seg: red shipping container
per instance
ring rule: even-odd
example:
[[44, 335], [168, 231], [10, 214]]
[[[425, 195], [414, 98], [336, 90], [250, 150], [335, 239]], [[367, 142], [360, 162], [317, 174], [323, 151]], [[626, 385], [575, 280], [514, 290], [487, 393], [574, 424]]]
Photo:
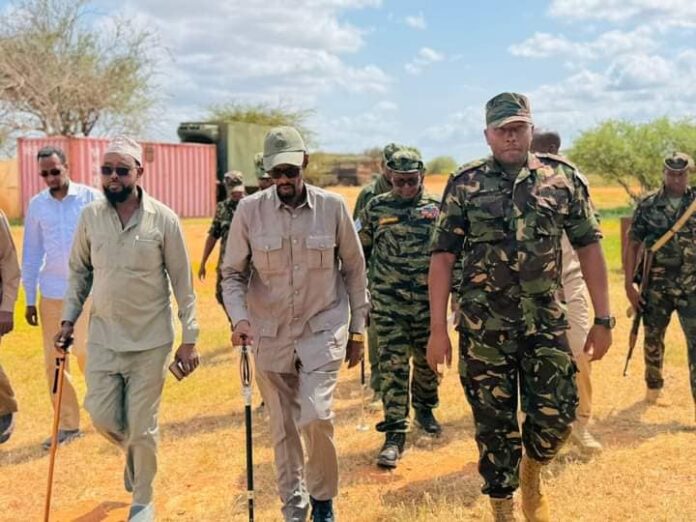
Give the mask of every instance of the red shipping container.
[[[144, 171], [141, 184], [150, 195], [170, 207], [181, 217], [213, 217], [215, 208], [216, 164], [216, 150], [214, 145], [146, 142], [139, 142], [143, 148], [143, 163]], [[46, 187], [39, 175], [36, 156], [40, 148], [48, 146], [60, 147], [65, 152], [72, 180], [103, 190], [99, 169], [109, 140], [100, 138], [68, 137], [48, 137], [44, 138], [18, 138], [18, 157], [20, 176], [20, 194], [24, 216], [31, 198]]]

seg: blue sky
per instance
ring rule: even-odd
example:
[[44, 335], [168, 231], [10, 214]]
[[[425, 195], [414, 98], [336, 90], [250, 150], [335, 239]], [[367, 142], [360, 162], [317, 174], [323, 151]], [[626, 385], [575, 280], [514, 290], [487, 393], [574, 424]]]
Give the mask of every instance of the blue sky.
[[98, 0], [93, 3], [102, 13], [121, 12], [138, 24], [157, 30], [171, 57], [164, 63], [161, 81], [165, 110], [162, 118], [143, 138], [175, 140], [178, 121], [201, 119], [208, 105], [232, 99], [315, 109], [309, 125], [316, 130], [321, 150], [354, 152], [395, 140], [420, 147], [426, 159], [448, 154], [463, 162], [488, 153], [482, 135], [484, 102], [502, 90], [515, 90], [529, 95], [537, 125], [559, 129], [567, 144], [582, 131], [609, 117], [643, 121], [659, 116], [692, 117], [696, 104], [696, 3], [692, 0], [546, 0], [507, 1], [285, 0], [125, 0]]

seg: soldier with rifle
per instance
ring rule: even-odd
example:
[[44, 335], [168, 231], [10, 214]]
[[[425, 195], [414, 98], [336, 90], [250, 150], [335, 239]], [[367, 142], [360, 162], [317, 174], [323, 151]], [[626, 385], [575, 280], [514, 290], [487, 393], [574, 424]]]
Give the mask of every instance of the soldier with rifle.
[[[629, 357], [633, 347], [641, 317], [644, 325], [645, 337], [644, 343], [645, 377], [647, 387], [646, 402], [653, 404], [658, 403], [664, 383], [662, 372], [665, 348], [664, 341], [665, 333], [673, 312], [676, 311], [687, 341], [691, 389], [696, 404], [696, 295], [694, 291], [696, 283], [696, 190], [689, 186], [688, 176], [694, 165], [693, 159], [685, 153], [675, 153], [664, 158], [663, 185], [659, 190], [648, 195], [639, 203], [634, 214], [629, 234], [629, 242], [625, 258], [625, 287], [627, 296], [636, 315], [631, 335]], [[636, 288], [634, 274], [639, 274], [640, 290]], [[637, 271], [636, 266], [641, 258], [641, 246], [643, 251], [642, 260], [643, 265]]]

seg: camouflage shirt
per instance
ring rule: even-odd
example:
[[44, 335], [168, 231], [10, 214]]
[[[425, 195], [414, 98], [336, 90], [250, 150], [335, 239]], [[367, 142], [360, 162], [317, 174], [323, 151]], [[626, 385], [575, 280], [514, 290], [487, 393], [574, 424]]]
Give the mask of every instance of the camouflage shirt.
[[427, 285], [430, 257], [430, 241], [439, 211], [440, 199], [422, 192], [413, 199], [404, 199], [390, 192], [374, 197], [367, 205], [356, 222], [366, 261], [372, 268], [370, 287], [374, 309], [378, 311], [382, 307], [396, 300], [400, 302], [416, 300], [427, 303], [428, 293]]
[[518, 330], [527, 333], [567, 327], [561, 295], [561, 237], [564, 230], [575, 249], [598, 241], [602, 236], [591, 205], [586, 181], [573, 165], [556, 156], [530, 153], [527, 163], [516, 176], [506, 174], [492, 156], [461, 167], [445, 193], [431, 247], [432, 252], [443, 251], [461, 255], [461, 280], [458, 292], [462, 327], [471, 330]]
[[[696, 190], [689, 188], [683, 196], [677, 209], [672, 206], [663, 188], [646, 196], [638, 205], [634, 214], [630, 230], [630, 239], [640, 242], [645, 242], [649, 248], [672, 227], [696, 197]], [[671, 276], [696, 276], [696, 212], [689, 219], [677, 234], [654, 254], [652, 277], [669, 274]]]
[[220, 259], [222, 259], [224, 255], [227, 238], [230, 226], [233, 216], [238, 204], [238, 202], [228, 199], [225, 200], [218, 203], [216, 207], [216, 212], [209, 230], [208, 234], [216, 239], [220, 239]]

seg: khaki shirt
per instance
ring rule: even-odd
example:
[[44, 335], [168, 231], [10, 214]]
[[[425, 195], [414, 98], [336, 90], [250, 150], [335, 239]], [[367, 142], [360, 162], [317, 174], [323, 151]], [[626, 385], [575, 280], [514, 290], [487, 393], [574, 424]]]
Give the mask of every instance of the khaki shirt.
[[587, 290], [578, 256], [576, 252], [571, 245], [567, 235], [563, 234], [561, 243], [562, 251], [562, 284], [566, 303], [569, 308], [569, 314], [571, 304], [581, 299], [584, 301], [584, 306], [587, 307], [587, 302], [586, 297]]
[[198, 335], [191, 267], [182, 232], [177, 216], [172, 210], [141, 191], [141, 205], [124, 228], [115, 209], [107, 200], [91, 203], [82, 212], [75, 235], [69, 262], [69, 286], [65, 296], [62, 319], [74, 322], [82, 312], [84, 302], [92, 290], [92, 304], [90, 312], [89, 344], [103, 346], [116, 351], [141, 351], [172, 343], [174, 339], [170, 283], [178, 305], [178, 315], [182, 325], [184, 343], [195, 343]]
[[16, 251], [11, 234], [8, 221], [4, 213], [0, 209], [0, 311], [5, 312], [13, 312], [18, 292], [20, 281], [20, 269], [17, 258]]
[[295, 352], [307, 372], [345, 356], [348, 331], [362, 332], [368, 307], [364, 258], [359, 240], [346, 206], [341, 197], [305, 183], [307, 200], [295, 209], [282, 204], [274, 187], [245, 198], [240, 202], [231, 224], [221, 271], [224, 303], [234, 325], [244, 319], [250, 322], [254, 336], [257, 365], [262, 371], [293, 372]]

